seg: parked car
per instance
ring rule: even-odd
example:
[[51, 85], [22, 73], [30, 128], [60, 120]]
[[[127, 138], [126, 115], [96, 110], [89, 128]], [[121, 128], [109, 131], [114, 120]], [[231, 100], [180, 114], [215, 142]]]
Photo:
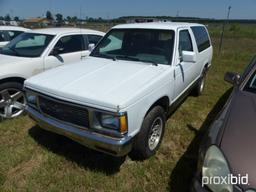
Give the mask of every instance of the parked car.
[[[237, 73], [227, 72], [224, 79], [234, 85], [233, 91], [230, 97], [221, 112], [211, 126], [210, 126], [202, 143], [199, 156], [198, 170], [193, 183], [193, 191], [202, 192], [217, 192], [221, 191], [232, 192], [256, 192], [256, 169], [255, 165], [256, 157], [256, 152], [254, 147], [256, 144], [256, 128], [255, 130], [256, 121], [256, 57], [241, 76]], [[215, 181], [211, 179], [215, 177]]]
[[29, 29], [21, 27], [9, 26], [0, 26], [0, 49], [4, 46], [10, 41], [16, 37], [20, 34], [24, 32], [29, 31]]
[[164, 132], [167, 114], [192, 88], [198, 96], [203, 92], [205, 76], [212, 60], [212, 47], [206, 27], [200, 24], [178, 23], [165, 23], [129, 24], [119, 25], [111, 29], [98, 44], [88, 58], [71, 66], [62, 67], [33, 77], [25, 82], [26, 95], [28, 102], [28, 111], [31, 117], [44, 129], [64, 135], [93, 149], [117, 156], [124, 156], [132, 150], [133, 157], [145, 159], [153, 155], [160, 145]]
[[44, 71], [58, 66], [75, 62], [82, 60], [89, 55], [90, 51], [99, 40], [104, 36], [103, 32], [85, 29], [67, 28], [50, 28], [46, 29], [40, 29], [26, 32], [14, 39], [0, 51], [0, 117], [7, 118], [12, 118], [21, 114], [24, 110], [26, 102], [23, 91], [22, 93], [24, 79]]

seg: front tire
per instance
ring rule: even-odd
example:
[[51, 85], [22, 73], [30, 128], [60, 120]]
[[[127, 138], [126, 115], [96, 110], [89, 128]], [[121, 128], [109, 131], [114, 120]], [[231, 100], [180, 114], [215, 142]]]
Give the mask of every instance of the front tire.
[[165, 128], [166, 117], [164, 109], [160, 106], [156, 106], [151, 110], [149, 112], [144, 119], [141, 129], [137, 136], [136, 136], [133, 144], [133, 148], [131, 154], [130, 153], [131, 158], [139, 160], [144, 160], [149, 158], [154, 155], [160, 146], [162, 139], [164, 134]]
[[3, 119], [9, 119], [14, 118], [22, 114], [23, 113], [25, 109], [26, 103], [25, 95], [23, 91], [23, 84], [16, 82], [9, 82], [1, 84], [0, 85], [0, 118]]

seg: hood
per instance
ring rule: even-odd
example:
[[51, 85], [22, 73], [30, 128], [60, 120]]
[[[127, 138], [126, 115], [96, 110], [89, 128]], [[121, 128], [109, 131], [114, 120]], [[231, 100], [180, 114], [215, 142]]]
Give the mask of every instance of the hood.
[[135, 102], [143, 96], [139, 93], [147, 94], [155, 89], [151, 85], [166, 68], [167, 66], [160, 65], [154, 66], [148, 63], [129, 61], [125, 61], [119, 60], [115, 61], [108, 59], [90, 57], [82, 61], [74, 64], [62, 66], [35, 76], [25, 82], [25, 87], [60, 98], [71, 100], [75, 102], [84, 104], [90, 106], [97, 107], [97, 106], [115, 109], [119, 109], [124, 108]]
[[0, 54], [0, 66], [2, 66], [6, 64], [15, 63], [24, 61], [29, 60], [29, 58], [21, 57], [6, 55]]
[[[17, 75], [16, 71], [19, 71], [20, 64], [26, 64], [33, 61], [32, 60], [31, 58], [22, 57], [12, 56], [0, 54], [0, 78], [4, 78], [5, 76], [9, 77], [13, 75], [13, 76], [17, 76]], [[26, 77], [24, 76], [24, 78], [28, 78]], [[17, 65], [19, 66], [16, 66]]]
[[[221, 143], [221, 147], [230, 165], [233, 174], [239, 174], [244, 175], [248, 174], [250, 187], [256, 188], [256, 169], [255, 165], [256, 159], [256, 113], [256, 95], [248, 92], [236, 91], [232, 100], [230, 104], [229, 112], [228, 112], [224, 131]], [[245, 188], [249, 186], [241, 186]]]

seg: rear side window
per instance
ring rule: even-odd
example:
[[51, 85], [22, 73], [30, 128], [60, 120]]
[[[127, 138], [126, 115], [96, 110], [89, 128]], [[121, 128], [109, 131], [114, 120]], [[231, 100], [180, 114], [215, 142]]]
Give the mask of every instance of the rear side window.
[[88, 35], [88, 38], [89, 44], [95, 44], [96, 45], [102, 37], [103, 36], [95, 35]]
[[199, 53], [200, 52], [201, 52], [206, 49], [210, 47], [210, 42], [208, 34], [205, 27], [197, 26], [195, 27], [191, 27], [192, 30], [194, 34], [196, 41]]

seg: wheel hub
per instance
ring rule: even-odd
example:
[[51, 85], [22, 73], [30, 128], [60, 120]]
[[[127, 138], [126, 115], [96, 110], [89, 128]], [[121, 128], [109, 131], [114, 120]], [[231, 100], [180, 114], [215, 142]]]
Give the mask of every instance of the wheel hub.
[[157, 117], [153, 122], [152, 126], [151, 127], [151, 135], [150, 133], [148, 142], [149, 148], [150, 150], [154, 150], [158, 145], [160, 141], [162, 135], [163, 125], [163, 120], [159, 117]]
[[7, 118], [13, 118], [18, 116], [24, 111], [26, 104], [26, 102], [25, 97], [23, 92], [17, 89], [13, 88], [9, 88], [0, 91], [0, 117]]

